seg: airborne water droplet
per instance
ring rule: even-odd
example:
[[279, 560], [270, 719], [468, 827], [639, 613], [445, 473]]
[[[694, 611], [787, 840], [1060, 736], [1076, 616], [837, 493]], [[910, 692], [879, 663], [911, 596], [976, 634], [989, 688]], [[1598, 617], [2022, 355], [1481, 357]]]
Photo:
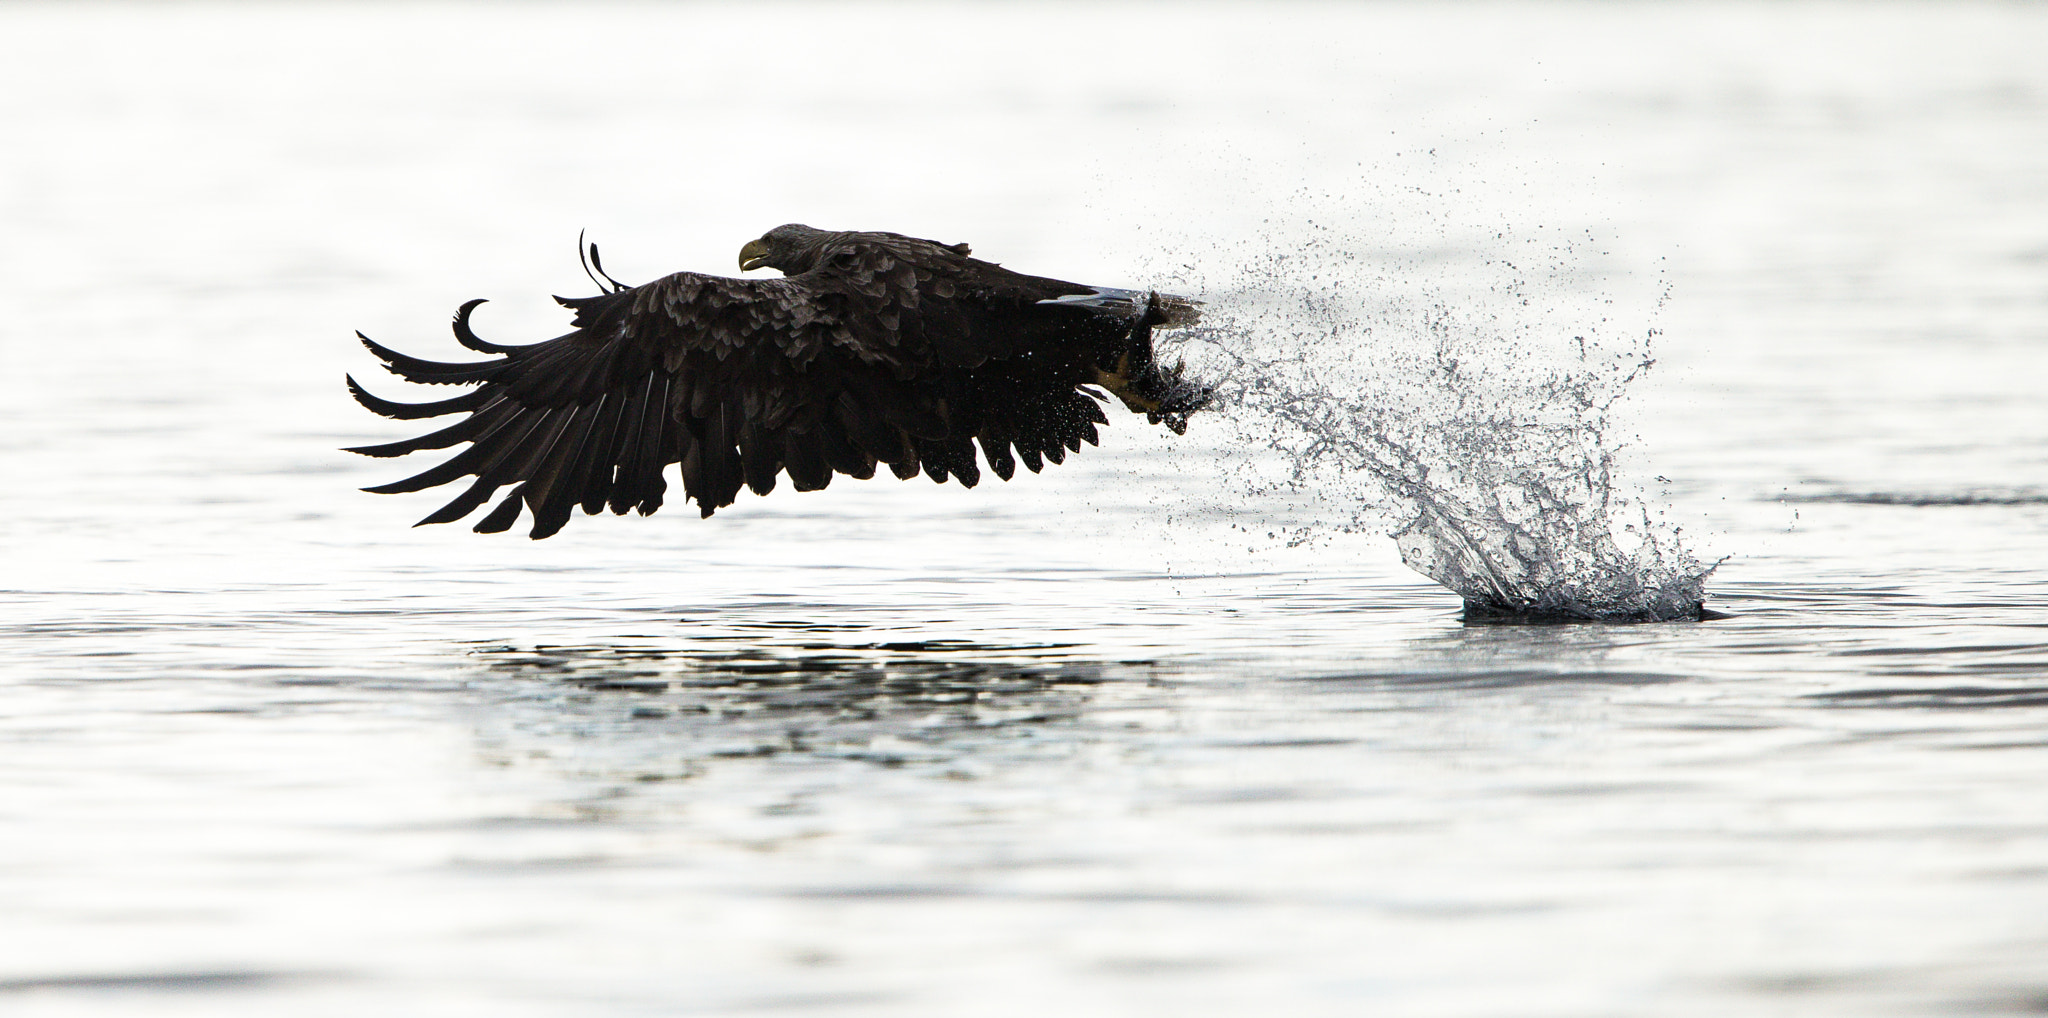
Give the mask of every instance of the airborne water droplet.
[[[1334, 248], [1311, 255], [1299, 248], [1270, 255], [1231, 293], [1211, 297], [1209, 322], [1194, 333], [1191, 353], [1206, 375], [1222, 375], [1242, 443], [1277, 454], [1279, 476], [1257, 476], [1272, 464], [1243, 463], [1252, 496], [1284, 489], [1313, 496], [1322, 511], [1312, 525], [1290, 530], [1290, 547], [1360, 528], [1390, 531], [1407, 565], [1459, 594], [1475, 613], [1609, 620], [1699, 619], [1706, 578], [1713, 572], [1686, 549], [1676, 529], [1617, 480], [1609, 410], [1651, 363], [1654, 329], [1634, 329], [1627, 339], [1585, 324], [1610, 318], [1612, 298], [1574, 281], [1570, 245], [1561, 241], [1546, 279], [1469, 251], [1475, 263], [1437, 267], [1432, 278], [1363, 277], [1358, 266], [1385, 260]], [[1357, 285], [1306, 287], [1305, 279], [1345, 276]]]

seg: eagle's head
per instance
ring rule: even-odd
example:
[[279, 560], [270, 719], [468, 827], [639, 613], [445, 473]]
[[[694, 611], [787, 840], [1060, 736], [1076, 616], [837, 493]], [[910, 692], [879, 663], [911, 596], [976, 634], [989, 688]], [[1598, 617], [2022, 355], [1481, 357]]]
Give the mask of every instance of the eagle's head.
[[774, 228], [759, 238], [744, 245], [739, 254], [739, 264], [742, 271], [765, 267], [778, 269], [786, 275], [794, 275], [810, 270], [816, 266], [833, 234], [804, 225], [791, 223]]

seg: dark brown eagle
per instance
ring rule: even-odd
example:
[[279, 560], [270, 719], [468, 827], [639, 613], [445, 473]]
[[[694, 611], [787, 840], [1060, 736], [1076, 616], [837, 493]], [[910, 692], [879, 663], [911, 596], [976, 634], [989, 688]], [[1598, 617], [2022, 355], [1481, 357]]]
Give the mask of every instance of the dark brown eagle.
[[785, 471], [798, 491], [826, 488], [835, 472], [866, 480], [883, 463], [898, 477], [977, 484], [976, 446], [998, 477], [1010, 479], [1019, 460], [1033, 472], [1096, 440], [1104, 389], [1130, 409], [1179, 433], [1212, 392], [1155, 362], [1151, 330], [1195, 322], [1194, 302], [1170, 295], [1093, 287], [1023, 274], [969, 256], [970, 248], [880, 232], [829, 232], [790, 223], [741, 248], [740, 269], [779, 268], [786, 278], [741, 279], [682, 272], [630, 288], [605, 275], [592, 246], [586, 267], [607, 293], [559, 302], [575, 311], [572, 333], [533, 345], [505, 346], [478, 339], [468, 322], [480, 299], [462, 305], [452, 324], [458, 342], [493, 359], [464, 363], [432, 362], [400, 354], [357, 334], [392, 372], [412, 382], [478, 386], [451, 399], [413, 405], [385, 400], [347, 379], [353, 397], [374, 412], [403, 421], [466, 412], [462, 421], [418, 438], [348, 450], [382, 458], [470, 443], [448, 460], [413, 477], [364, 490], [380, 493], [413, 492], [474, 476], [471, 486], [420, 524], [461, 520], [508, 484], [516, 487], [473, 528], [482, 534], [509, 530], [525, 506], [535, 540], [558, 532], [575, 510], [653, 513], [663, 502], [666, 466], [680, 462], [685, 494], [707, 516], [734, 501], [742, 485], [766, 495]]

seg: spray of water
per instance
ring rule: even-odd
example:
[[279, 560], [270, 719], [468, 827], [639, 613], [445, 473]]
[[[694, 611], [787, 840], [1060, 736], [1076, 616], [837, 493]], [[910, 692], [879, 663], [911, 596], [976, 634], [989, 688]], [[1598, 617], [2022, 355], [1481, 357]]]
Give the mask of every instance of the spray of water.
[[1406, 564], [1465, 598], [1468, 616], [1639, 621], [1700, 618], [1709, 573], [1649, 501], [1617, 477], [1616, 406], [1631, 383], [1652, 367], [1656, 331], [1614, 303], [1585, 272], [1577, 243], [1542, 238], [1520, 245], [1499, 233], [1490, 245], [1434, 255], [1424, 268], [1344, 245], [1331, 230], [1310, 230], [1283, 252], [1264, 256], [1212, 302], [1208, 326], [1190, 344], [1190, 359], [1222, 380], [1239, 448], [1261, 450], [1233, 466], [1250, 495], [1312, 496], [1319, 508], [1310, 521], [1285, 532], [1289, 543], [1317, 542], [1335, 533], [1377, 530], [1392, 534]]

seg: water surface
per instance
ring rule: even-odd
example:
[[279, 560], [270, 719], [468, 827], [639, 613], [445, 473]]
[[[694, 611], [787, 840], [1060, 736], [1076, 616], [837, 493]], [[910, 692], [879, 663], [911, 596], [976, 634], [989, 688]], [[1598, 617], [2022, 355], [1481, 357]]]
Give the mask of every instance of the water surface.
[[[1507, 1015], [2037, 1013], [2048, 1007], [2048, 751], [2048, 145], [2048, 11], [2016, 5], [1107, 6], [21, 6], [0, 9], [1, 64], [0, 433], [0, 674], [0, 1008], [11, 1014]], [[1502, 336], [1495, 363], [1572, 333], [1656, 338], [1656, 365], [1615, 408], [1624, 481], [1710, 561], [1713, 623], [1621, 626], [1467, 626], [1457, 598], [1405, 569], [1353, 478], [1273, 485], [1278, 455], [1200, 417], [1182, 441], [1128, 419], [1065, 467], [973, 490], [879, 481], [747, 500], [715, 517], [581, 518], [546, 543], [408, 525], [439, 502], [356, 493], [397, 474], [333, 450], [401, 434], [350, 403], [339, 379], [371, 367], [351, 329], [423, 356], [455, 356], [445, 317], [474, 295], [487, 337], [535, 341], [564, 328], [547, 293], [583, 293], [572, 238], [587, 226], [622, 279], [726, 267], [743, 241], [784, 220], [937, 236], [1029, 272], [1202, 293], [1246, 350], [1401, 352], [1403, 308], [1448, 304], [1471, 342]], [[1320, 328], [1335, 294], [1371, 308], [1379, 333]]]

